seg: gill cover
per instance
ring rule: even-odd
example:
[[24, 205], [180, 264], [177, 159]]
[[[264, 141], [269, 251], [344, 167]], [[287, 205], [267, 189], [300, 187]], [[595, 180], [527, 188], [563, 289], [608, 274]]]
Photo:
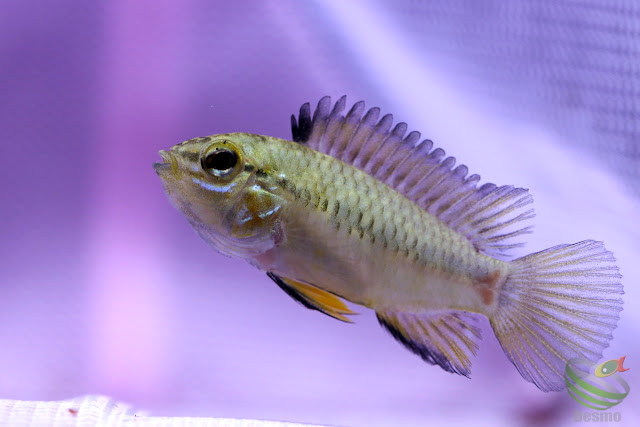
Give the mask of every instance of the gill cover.
[[[247, 158], [246, 153], [243, 149], [243, 134], [228, 134], [222, 139], [214, 140], [209, 146], [204, 148], [201, 155], [201, 167], [214, 181], [215, 191], [220, 192], [228, 191], [226, 203], [231, 204], [226, 212], [223, 223], [229, 238], [225, 239], [218, 236], [210, 236], [211, 240], [225, 240], [216, 245], [224, 252], [231, 255], [243, 256], [260, 254], [276, 245], [282, 237], [279, 220], [284, 200], [270, 190], [269, 175], [264, 173], [258, 178], [257, 171], [265, 168], [259, 168], [259, 159]], [[234, 184], [240, 185], [239, 190]]]

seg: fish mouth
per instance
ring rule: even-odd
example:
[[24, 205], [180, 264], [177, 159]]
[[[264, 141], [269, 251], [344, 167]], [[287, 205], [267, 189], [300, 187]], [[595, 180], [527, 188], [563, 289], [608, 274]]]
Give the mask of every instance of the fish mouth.
[[160, 175], [165, 174], [171, 170], [175, 175], [177, 172], [178, 166], [176, 157], [171, 153], [164, 150], [160, 150], [159, 154], [164, 162], [154, 162], [153, 167], [157, 174]]

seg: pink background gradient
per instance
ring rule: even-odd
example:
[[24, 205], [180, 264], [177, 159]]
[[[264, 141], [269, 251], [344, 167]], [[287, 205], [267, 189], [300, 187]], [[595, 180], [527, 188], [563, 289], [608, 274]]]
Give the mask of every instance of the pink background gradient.
[[[435, 424], [514, 425], [573, 424], [573, 411], [583, 409], [564, 392], [544, 394], [523, 380], [503, 354], [487, 323], [471, 381], [429, 366], [396, 343], [378, 325], [373, 313], [357, 306], [356, 326], [344, 324], [296, 305], [260, 271], [212, 252], [167, 201], [151, 163], [160, 159], [156, 152], [195, 136], [238, 131], [290, 138], [289, 117], [304, 102], [347, 94], [349, 104], [362, 99], [421, 132], [488, 182], [529, 187], [536, 201], [536, 231], [519, 255], [589, 238], [603, 240], [618, 258], [625, 287], [625, 311], [603, 360], [627, 356], [625, 377], [633, 391], [617, 409], [628, 426], [640, 420], [635, 389], [640, 390], [638, 260], [640, 245], [638, 176], [624, 159], [640, 152], [637, 138], [628, 145], [614, 145], [621, 135], [607, 129], [608, 120], [637, 130], [638, 99], [626, 106], [635, 114], [601, 118], [586, 107], [605, 105], [608, 98], [590, 97], [590, 86], [581, 85], [578, 71], [562, 75], [565, 86], [551, 83], [533, 72], [541, 67], [536, 53], [553, 49], [553, 40], [525, 38], [516, 52], [507, 42], [496, 43], [495, 54], [473, 55], [474, 40], [454, 25], [506, 20], [505, 9], [472, 7], [473, 2], [457, 1], [451, 11], [436, 8], [420, 17], [413, 2], [312, 1], [138, 1], [81, 2], [5, 1], [0, 14], [0, 136], [3, 160], [0, 172], [0, 399], [59, 400], [85, 394], [106, 394], [155, 415], [236, 417], [347, 425], [414, 425]], [[640, 90], [638, 54], [624, 56], [635, 77], [608, 75], [604, 81], [632, 92]], [[581, 46], [554, 53], [557, 60], [579, 57]], [[619, 158], [608, 154], [622, 148], [630, 153]], [[525, 29], [531, 21], [515, 12]], [[570, 12], [552, 9], [559, 19]]]

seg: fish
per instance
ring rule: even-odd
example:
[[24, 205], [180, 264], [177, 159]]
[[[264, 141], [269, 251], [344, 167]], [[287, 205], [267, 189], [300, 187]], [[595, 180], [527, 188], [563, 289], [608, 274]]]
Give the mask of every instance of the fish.
[[598, 377], [607, 377], [612, 375], [617, 372], [623, 372], [629, 370], [629, 368], [624, 368], [623, 364], [626, 357], [627, 356], [623, 356], [618, 359], [614, 359], [606, 361], [597, 366], [594, 373]]
[[480, 322], [486, 317], [507, 358], [513, 363], [523, 378], [545, 392], [565, 389], [563, 374], [567, 360], [576, 357], [597, 361], [610, 342], [622, 308], [623, 284], [614, 256], [600, 241], [590, 240], [556, 246], [515, 259], [509, 254], [524, 244], [522, 237], [532, 232], [533, 200], [527, 189], [511, 185], [479, 184], [480, 178], [450, 156], [402, 122], [394, 125], [391, 113], [381, 116], [380, 108], [365, 109], [364, 101], [356, 102], [347, 113], [345, 95], [333, 104], [330, 97], [322, 97], [313, 112], [308, 102], [291, 118], [292, 140], [240, 132], [192, 138], [159, 153], [163, 161], [152, 164], [170, 201], [204, 240], [220, 254], [243, 259], [263, 272], [300, 305], [349, 324], [359, 307], [374, 310], [380, 324], [398, 342], [430, 364], [467, 377], [481, 340]]

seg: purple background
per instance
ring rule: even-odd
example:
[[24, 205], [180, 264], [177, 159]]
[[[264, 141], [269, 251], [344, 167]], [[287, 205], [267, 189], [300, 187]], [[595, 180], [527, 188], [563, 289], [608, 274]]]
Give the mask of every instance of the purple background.
[[484, 2], [482, 9], [474, 1], [393, 2], [285, 1], [139, 1], [59, 2], [4, 1], [0, 15], [0, 132], [3, 160], [0, 170], [0, 398], [38, 400], [64, 399], [84, 394], [106, 394], [155, 415], [235, 417], [353, 425], [443, 424], [572, 424], [574, 411], [583, 409], [564, 392], [544, 394], [523, 380], [505, 357], [488, 327], [470, 381], [427, 365], [392, 340], [363, 307], [355, 325], [348, 325], [299, 307], [255, 268], [213, 253], [168, 202], [150, 163], [159, 159], [157, 151], [196, 136], [236, 131], [290, 138], [289, 117], [304, 102], [347, 93], [350, 104], [361, 99], [403, 120], [489, 181], [529, 187], [536, 200], [536, 232], [519, 255], [588, 238], [602, 239], [617, 256], [626, 287], [625, 310], [605, 359], [626, 355], [631, 396], [617, 408], [625, 424], [640, 419], [635, 395], [640, 384], [638, 281], [640, 167], [640, 69], [637, 45], [639, 6], [633, 2], [587, 2], [564, 7], [549, 1]]

